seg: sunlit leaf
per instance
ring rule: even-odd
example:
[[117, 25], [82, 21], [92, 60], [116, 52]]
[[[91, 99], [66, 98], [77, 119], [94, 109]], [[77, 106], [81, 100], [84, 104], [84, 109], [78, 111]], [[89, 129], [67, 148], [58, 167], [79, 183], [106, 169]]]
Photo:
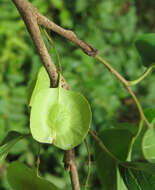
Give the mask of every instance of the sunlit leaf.
[[155, 120], [153, 120], [153, 123], [152, 121], [150, 129], [147, 130], [144, 136], [142, 144], [143, 153], [145, 158], [150, 162], [155, 163]]
[[87, 134], [90, 126], [91, 120], [91, 112], [90, 107], [86, 99], [81, 94], [70, 91], [63, 89], [60, 84], [58, 88], [53, 88], [41, 90], [37, 94], [33, 102], [30, 119], [30, 126], [33, 138], [38, 141], [44, 143], [48, 143], [52, 144], [53, 143], [58, 147], [64, 149], [70, 149], [80, 144], [83, 140]]
[[51, 190], [59, 190], [55, 185], [44, 179], [35, 175], [37, 174], [31, 169], [26, 166], [22, 163], [16, 161], [16, 162], [11, 163], [8, 169], [7, 175], [8, 181], [11, 187], [15, 190], [44, 190], [42, 189]]
[[[146, 125], [144, 125], [143, 124], [142, 129], [135, 142], [133, 146], [132, 153], [132, 160], [143, 160], [145, 159], [144, 156], [143, 152], [142, 143], [144, 135], [148, 129]], [[155, 117], [155, 110], [152, 108], [146, 108], [145, 110], [144, 108], [144, 113], [148, 121], [151, 123]]]
[[[50, 80], [47, 72], [45, 68], [43, 67], [45, 66], [42, 66], [39, 71], [38, 73], [37, 80], [33, 82], [32, 83], [31, 89], [34, 89], [32, 90], [34, 91], [30, 90], [29, 106], [32, 106], [34, 99], [37, 93], [42, 89], [46, 89], [50, 87]], [[34, 86], [35, 84], [35, 88]]]
[[117, 189], [120, 190], [128, 190], [125, 184], [124, 183], [124, 182], [120, 174], [119, 168], [117, 166]]

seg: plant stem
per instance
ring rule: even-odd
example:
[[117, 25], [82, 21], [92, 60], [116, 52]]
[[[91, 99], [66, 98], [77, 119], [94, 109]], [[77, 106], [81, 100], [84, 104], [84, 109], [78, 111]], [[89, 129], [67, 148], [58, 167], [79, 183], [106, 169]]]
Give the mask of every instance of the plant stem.
[[71, 181], [72, 187], [73, 190], [80, 190], [80, 186], [78, 174], [76, 164], [75, 157], [75, 153], [74, 149], [66, 151], [65, 150], [64, 158], [63, 160], [65, 169], [69, 172]]
[[39, 176], [39, 172], [40, 158], [40, 150], [41, 148], [39, 143], [39, 148], [37, 157], [36, 168], [36, 175]]
[[95, 58], [104, 64], [109, 70], [114, 76], [115, 74], [115, 77], [119, 79], [125, 86], [129, 86], [129, 85], [128, 81], [119, 74], [110, 64], [101, 57], [98, 55], [96, 55]]
[[136, 134], [132, 139], [129, 150], [127, 158], [127, 161], [131, 161], [131, 158], [132, 148], [135, 142], [141, 131], [143, 126], [144, 120], [140, 120], [138, 127], [137, 133]]
[[49, 35], [46, 30], [46, 29], [43, 28], [43, 31], [48, 41], [52, 47], [53, 47], [56, 54], [57, 59], [58, 63], [58, 68], [59, 72], [62, 72], [62, 69], [60, 61], [60, 57], [54, 44], [54, 43]]
[[119, 161], [106, 147], [103, 143], [102, 141], [95, 133], [92, 129], [89, 129], [89, 133], [94, 139], [99, 146], [111, 157], [114, 161], [119, 162]]
[[130, 86], [133, 86], [137, 84], [145, 78], [150, 72], [155, 65], [155, 63], [154, 63], [150, 65], [146, 70], [138, 79], [131, 81], [129, 81]]
[[127, 89], [130, 94], [135, 102], [137, 107], [139, 111], [139, 113], [141, 117], [142, 120], [144, 120], [148, 128], [150, 128], [150, 124], [145, 116], [142, 108], [141, 105], [136, 96], [129, 86], [126, 86]]
[[[100, 148], [106, 152], [113, 160], [113, 161], [122, 166], [125, 168], [133, 169], [138, 171], [142, 171], [144, 170], [142, 166], [141, 168], [141, 164], [140, 162], [130, 161], [132, 162], [126, 161], [122, 161], [116, 158], [106, 147], [103, 143], [101, 139], [94, 133], [96, 132], [93, 132], [90, 128], [89, 132], [90, 134], [96, 142], [100, 147]], [[149, 163], [142, 162], [145, 164], [148, 164], [149, 166]], [[141, 122], [141, 126], [142, 128], [142, 124]], [[139, 133], [140, 132], [136, 133], [139, 134]]]
[[97, 55], [96, 54], [95, 58], [103, 63], [110, 71], [114, 76], [122, 82], [128, 91], [129, 93], [132, 97], [136, 105], [140, 115], [141, 119], [145, 121], [145, 122], [148, 127], [149, 128], [150, 128], [150, 124], [145, 116], [143, 112], [143, 110], [139, 101], [134, 93], [130, 87], [130, 83], [115, 70], [112, 66], [101, 57]]
[[89, 146], [86, 139], [84, 140], [87, 151], [88, 155], [88, 172], [85, 183], [84, 188], [84, 190], [86, 190], [88, 186], [88, 183], [90, 175], [91, 161], [91, 156]]

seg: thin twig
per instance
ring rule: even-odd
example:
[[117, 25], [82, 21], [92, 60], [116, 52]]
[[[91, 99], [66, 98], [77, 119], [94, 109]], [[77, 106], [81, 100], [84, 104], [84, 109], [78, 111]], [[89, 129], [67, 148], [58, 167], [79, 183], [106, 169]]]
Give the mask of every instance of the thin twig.
[[54, 49], [57, 59], [58, 63], [58, 69], [60, 73], [62, 73], [62, 69], [60, 61], [60, 57], [54, 44], [54, 43], [49, 35], [45, 29], [43, 29], [43, 31], [47, 39], [50, 44]]
[[89, 146], [86, 139], [84, 140], [87, 151], [88, 155], [88, 172], [85, 183], [84, 188], [84, 190], [86, 190], [88, 186], [88, 183], [90, 175], [91, 161], [91, 156]]
[[97, 55], [96, 57], [95, 55], [95, 58], [103, 63], [110, 71], [114, 76], [122, 82], [128, 91], [130, 95], [131, 95], [136, 105], [140, 115], [141, 119], [145, 121], [145, 122], [148, 127], [149, 128], [150, 128], [150, 124], [144, 114], [143, 110], [139, 101], [134, 93], [130, 87], [130, 86], [129, 82], [118, 73], [112, 66], [101, 57]]
[[[56, 68], [56, 67], [50, 56], [46, 47], [42, 36], [40, 30], [39, 26], [37, 22], [37, 14], [38, 12], [36, 8], [32, 6], [33, 5], [26, 0], [13, 0], [13, 1], [17, 8], [27, 27], [27, 31], [28, 30], [30, 34], [34, 44], [41, 59], [49, 75], [51, 81], [51, 85], [52, 87], [56, 87], [57, 86], [58, 74]], [[69, 87], [67, 83], [65, 82], [63, 78], [62, 79], [62, 86], [67, 89], [69, 89]]]
[[96, 135], [94, 131], [90, 128], [89, 131], [89, 133], [100, 147], [102, 149], [116, 162], [120, 162], [119, 161], [108, 149], [104, 144], [100, 138]]
[[130, 94], [135, 102], [136, 105], [138, 109], [141, 119], [144, 120], [148, 128], [150, 128], [150, 124], [146, 117], [145, 116], [143, 110], [139, 101], [134, 93], [129, 86], [126, 86], [127, 89]]
[[142, 130], [143, 126], [144, 120], [140, 120], [139, 122], [138, 129], [135, 135], [132, 139], [130, 145], [128, 154], [127, 159], [127, 161], [131, 161], [131, 157], [132, 151], [133, 146], [136, 140], [140, 134]]
[[36, 164], [36, 175], [39, 176], [39, 172], [40, 158], [40, 154], [41, 146], [39, 142], [38, 144], [38, 152]]
[[81, 48], [87, 55], [91, 56], [95, 56], [97, 54], [97, 50], [85, 42], [77, 38], [76, 34], [73, 31], [67, 30], [59, 26], [50, 20], [48, 18], [37, 12], [37, 15], [38, 23], [42, 26], [46, 28], [50, 29], [55, 32], [62, 36], [63, 37], [71, 41]]
[[153, 68], [155, 67], [155, 63], [152, 63], [146, 70], [138, 79], [131, 81], [129, 81], [130, 86], [133, 86], [137, 84], [141, 81], [147, 76], [148, 76], [148, 75]]

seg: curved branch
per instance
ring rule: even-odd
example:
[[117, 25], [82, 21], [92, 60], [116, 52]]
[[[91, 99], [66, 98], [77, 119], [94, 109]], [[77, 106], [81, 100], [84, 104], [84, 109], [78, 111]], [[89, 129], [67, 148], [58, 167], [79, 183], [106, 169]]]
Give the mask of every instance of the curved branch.
[[37, 16], [38, 24], [46, 28], [50, 29], [55, 32], [67, 39], [71, 41], [81, 48], [86, 54], [90, 56], [94, 56], [97, 55], [97, 50], [85, 42], [77, 38], [76, 34], [72, 31], [71, 30], [67, 30], [59, 26], [50, 20], [48, 18], [37, 12]]
[[132, 81], [129, 81], [130, 86], [133, 86], [137, 84], [141, 81], [147, 76], [148, 76], [148, 75], [153, 68], [155, 67], [155, 63], [152, 63], [144, 72], [140, 77]]
[[130, 86], [130, 83], [115, 70], [111, 65], [102, 58], [101, 57], [97, 55], [96, 57], [95, 55], [95, 58], [103, 63], [116, 78], [122, 82], [122, 85], [123, 83], [125, 87], [128, 91], [135, 103], [139, 112], [141, 119], [145, 121], [145, 122], [148, 127], [149, 128], [150, 128], [150, 124], [144, 114], [143, 110], [139, 101], [136, 96], [132, 90]]

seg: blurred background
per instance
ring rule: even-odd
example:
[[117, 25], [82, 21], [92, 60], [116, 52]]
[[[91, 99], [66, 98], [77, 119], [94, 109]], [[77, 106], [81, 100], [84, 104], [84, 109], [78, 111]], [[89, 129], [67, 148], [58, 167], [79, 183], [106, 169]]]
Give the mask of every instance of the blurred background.
[[[127, 79], [134, 80], [144, 72], [146, 68], [142, 64], [133, 44], [134, 40], [143, 33], [151, 33], [155, 32], [155, 0], [70, 0], [30, 0], [37, 7], [39, 11], [58, 24], [65, 28], [70, 29], [75, 31], [79, 38], [87, 42], [97, 49], [99, 54]], [[41, 65], [42, 64], [24, 24], [11, 0], [1, 0], [0, 3], [0, 143], [3, 140], [9, 131], [14, 130], [21, 132], [29, 132], [29, 110], [27, 106], [27, 94], [29, 85], [36, 75]], [[73, 44], [52, 32], [51, 35], [60, 57], [64, 75], [72, 90], [80, 92], [86, 97], [91, 105], [93, 116], [92, 126], [95, 130], [99, 131], [105, 128], [111, 128], [120, 123], [125, 123], [136, 124], [138, 120], [137, 110], [132, 100], [123, 87], [108, 71], [102, 64], [87, 56]], [[63, 167], [63, 151], [49, 145], [42, 145], [41, 152], [41, 162], [40, 169], [41, 175], [52, 182], [57, 184], [60, 188], [70, 190], [70, 180]], [[6, 168], [10, 161], [17, 160], [24, 162], [34, 169], [38, 150], [38, 144], [31, 138], [20, 140], [11, 150], [5, 162], [0, 164], [0, 190], [11, 190], [7, 182], [6, 175]], [[145, 80], [133, 88], [144, 108], [151, 107], [155, 108], [155, 70]], [[76, 149], [80, 181], [83, 185], [87, 174], [87, 152], [84, 143]], [[95, 169], [95, 165], [92, 162], [91, 174], [88, 189], [102, 190], [98, 180]], [[57, 65], [55, 52], [51, 49], [51, 55]]]

